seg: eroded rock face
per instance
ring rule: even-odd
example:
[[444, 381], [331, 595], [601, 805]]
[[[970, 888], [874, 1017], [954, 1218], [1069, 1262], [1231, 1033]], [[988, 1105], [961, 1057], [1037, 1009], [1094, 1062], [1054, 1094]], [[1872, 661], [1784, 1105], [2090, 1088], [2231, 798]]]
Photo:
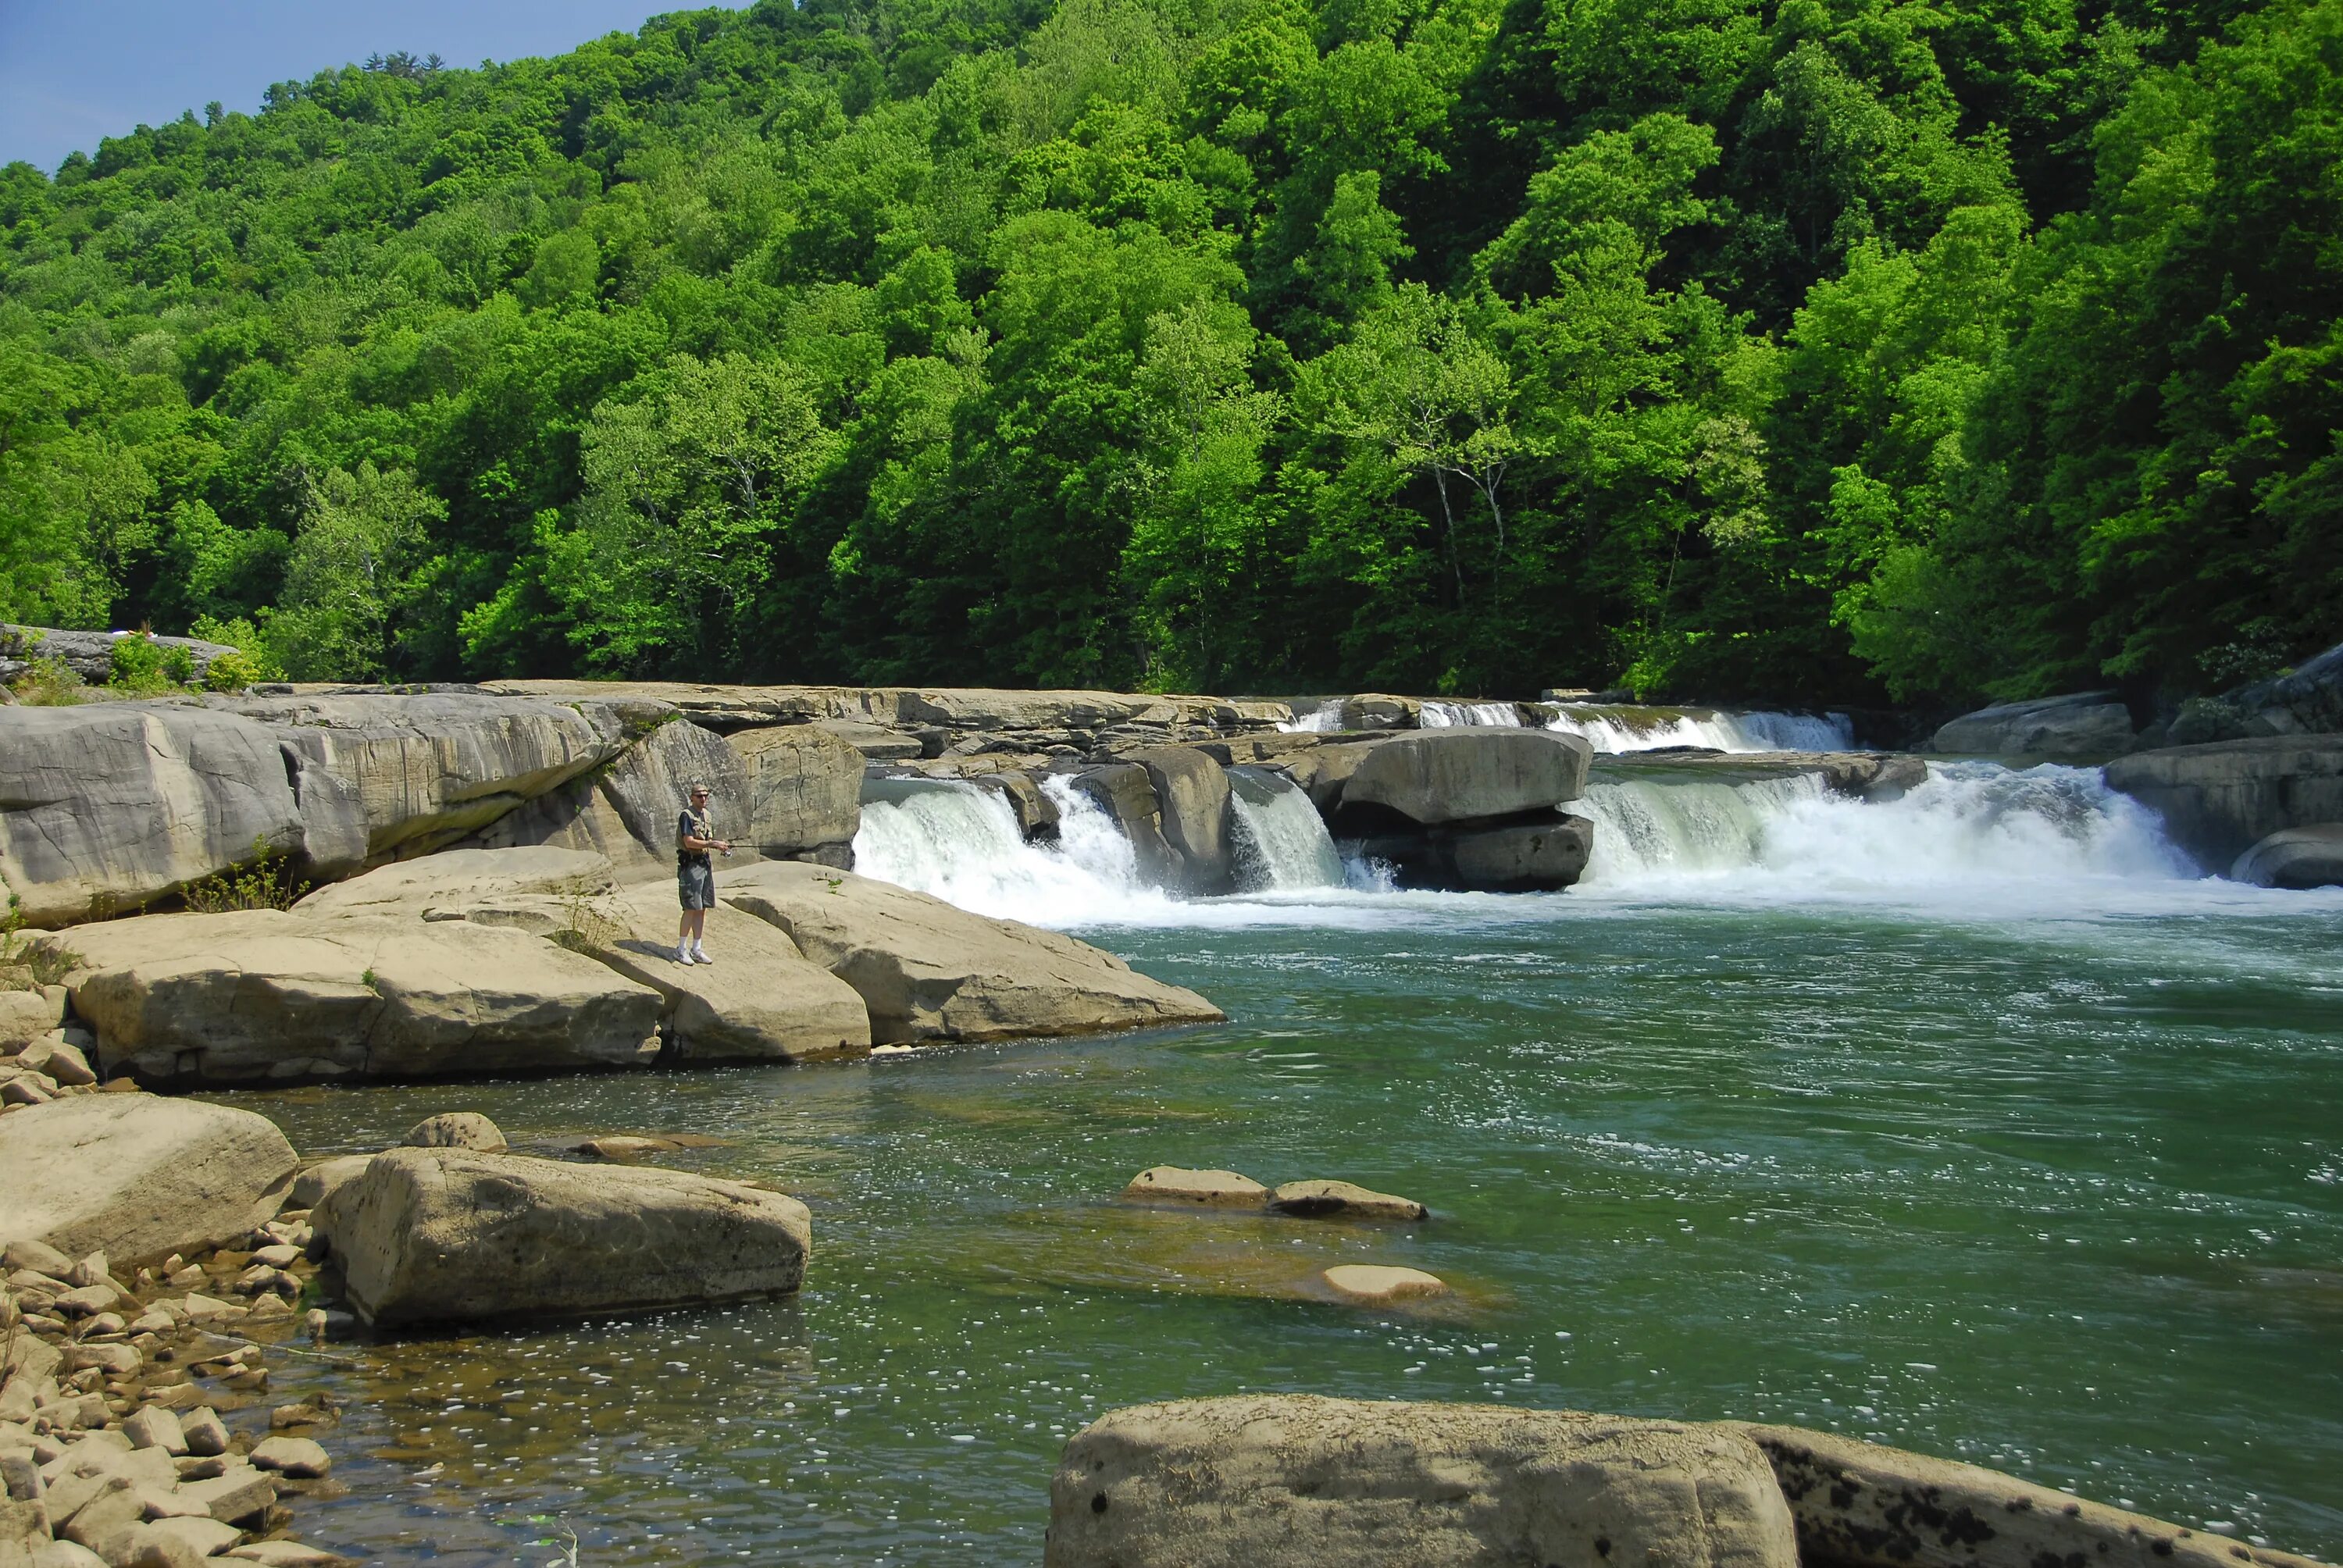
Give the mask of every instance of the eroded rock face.
[[2318, 1568], [2307, 1559], [2187, 1529], [2075, 1497], [1986, 1469], [1802, 1429], [1748, 1423], [1740, 1426], [1769, 1458], [1795, 1523], [1799, 1546], [1808, 1561], [1861, 1568], [2031, 1568], [2080, 1563], [2097, 1568]]
[[1342, 813], [1348, 816], [1372, 807], [1423, 827], [1500, 818], [1550, 809], [1582, 794], [1593, 749], [1584, 738], [1542, 730], [1460, 728], [1408, 734], [1372, 748], [1360, 757], [1342, 791]]
[[718, 836], [739, 838], [747, 821], [750, 792], [748, 772], [739, 756], [721, 737], [669, 711], [636, 718], [636, 738], [614, 761], [590, 777], [575, 780], [500, 819], [470, 841], [478, 848], [542, 845], [601, 853], [615, 865], [621, 880], [640, 880], [674, 873], [676, 824], [693, 782], [708, 784]]
[[18, 896], [27, 923], [52, 927], [131, 910], [228, 867], [251, 861], [258, 850], [297, 854], [304, 847], [303, 819], [276, 734], [265, 725], [235, 715], [168, 703], [106, 703], [66, 708], [13, 707], [0, 712], [0, 886]]
[[889, 1043], [1081, 1033], [1162, 1024], [1220, 1021], [1224, 1015], [1200, 995], [1135, 972], [1115, 956], [1056, 932], [970, 913], [934, 898], [880, 881], [805, 864], [775, 861], [726, 872], [719, 879], [719, 899], [786, 931], [804, 953], [859, 992], [868, 1010], [872, 1041]]
[[226, 710], [269, 725], [295, 764], [306, 851], [317, 875], [336, 879], [387, 859], [424, 853], [455, 843], [528, 802], [619, 754], [625, 737], [606, 713], [539, 699], [455, 694], [323, 696], [213, 701]]
[[295, 1152], [275, 1123], [253, 1112], [192, 1101], [136, 1094], [104, 1094], [65, 1099], [17, 1111], [0, 1121], [0, 1241], [36, 1241], [76, 1258], [102, 1250], [116, 1265], [134, 1265], [177, 1252], [196, 1252], [236, 1239], [269, 1220], [285, 1202], [297, 1164]]
[[521, 931], [387, 915], [319, 919], [263, 910], [228, 914], [151, 916], [79, 928], [59, 941], [82, 956], [84, 967], [68, 980], [75, 1012], [96, 1027], [104, 1069], [157, 1081], [224, 1082], [352, 1076], [427, 1077], [641, 1064], [656, 1055], [660, 997], [590, 960]]
[[1144, 769], [1152, 789], [1163, 838], [1179, 857], [1179, 887], [1185, 892], [1207, 896], [1229, 891], [1232, 885], [1231, 846], [1231, 788], [1225, 769], [1216, 759], [1195, 747], [1160, 747], [1127, 752], [1125, 761]]
[[1797, 1568], [1792, 1518], [1764, 1453], [1740, 1432], [1674, 1422], [1483, 1406], [1389, 1403], [1298, 1396], [1242, 1396], [1141, 1406], [1111, 1412], [1071, 1440], [1051, 1484], [1051, 1521], [1044, 1561], [1052, 1568], [1429, 1568], [1518, 1563], [1575, 1568]]
[[1074, 776], [1074, 787], [1099, 805], [1115, 822], [1132, 849], [1135, 866], [1141, 879], [1154, 885], [1175, 885], [1182, 877], [1182, 859], [1169, 843], [1163, 829], [1161, 804], [1147, 769], [1135, 763], [1122, 762], [1085, 769]]
[[747, 793], [738, 808], [741, 826], [734, 836], [770, 856], [786, 857], [827, 848], [836, 851], [850, 844], [859, 826], [864, 757], [854, 746], [814, 725], [746, 729], [729, 736], [728, 744], [741, 759]]
[[2265, 887], [2298, 890], [2343, 885], [2343, 822], [2330, 822], [2279, 831], [2265, 837], [2239, 857], [2228, 872], [2231, 879]]
[[594, 1165], [460, 1151], [397, 1149], [376, 1156], [359, 1177], [340, 1186], [313, 1212], [311, 1221], [341, 1265], [350, 1302], [368, 1322], [386, 1326], [591, 1314], [783, 1295], [800, 1288], [809, 1249], [809, 1218], [798, 1201], [767, 1190], [655, 1168]]
[[2138, 752], [2106, 765], [2107, 785], [2157, 810], [2171, 839], [2210, 869], [2226, 869], [2258, 841], [2277, 831], [2343, 819], [2343, 733], [2255, 739]]
[[1932, 749], [1941, 753], [2062, 760], [2097, 760], [2126, 752], [2134, 743], [2135, 732], [2129, 710], [2111, 690], [2067, 695], [1988, 707], [1949, 721], [1936, 730]]

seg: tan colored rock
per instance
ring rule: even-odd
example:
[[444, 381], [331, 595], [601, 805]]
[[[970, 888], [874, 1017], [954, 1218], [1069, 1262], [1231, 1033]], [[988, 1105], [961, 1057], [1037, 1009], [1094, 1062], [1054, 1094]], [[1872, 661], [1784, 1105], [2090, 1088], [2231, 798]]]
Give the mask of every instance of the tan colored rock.
[[62, 1018], [62, 997], [54, 1000], [40, 990], [0, 990], [0, 1051], [15, 1051], [43, 1039], [58, 1027]]
[[[570, 938], [577, 949], [662, 997], [670, 1050], [683, 1060], [698, 1061], [805, 1061], [867, 1055], [870, 1043], [870, 1019], [860, 996], [850, 984], [804, 955], [784, 929], [722, 903], [707, 912], [705, 944], [714, 962], [685, 966], [673, 960], [679, 906], [670, 883], [631, 887], [607, 902], [610, 922]], [[718, 874], [719, 900], [741, 875], [728, 868]]]
[[967, 912], [930, 896], [868, 879], [792, 862], [769, 862], [730, 874], [719, 884], [722, 900], [787, 931], [801, 950], [858, 991], [868, 1009], [874, 1042], [899, 1042], [1082, 1033], [1118, 1029], [1221, 1020], [1224, 1015], [1200, 995], [1141, 975], [1112, 955], [1061, 934]]
[[276, 1488], [269, 1477], [253, 1467], [233, 1467], [218, 1477], [181, 1483], [180, 1493], [204, 1505], [213, 1519], [226, 1523], [236, 1523], [259, 1513], [276, 1501]]
[[[127, 1264], [223, 1244], [265, 1222], [277, 1211], [291, 1183], [296, 1160], [291, 1147], [272, 1121], [252, 1112], [195, 1101], [134, 1095], [86, 1095], [0, 1118], [0, 1188], [12, 1197], [0, 1210], [0, 1236], [35, 1241], [75, 1252], [98, 1247]], [[75, 1181], [56, 1181], [54, 1171], [77, 1171]]]
[[1443, 1295], [1450, 1288], [1436, 1276], [1423, 1271], [1400, 1266], [1351, 1264], [1325, 1269], [1321, 1278], [1342, 1295], [1357, 1301], [1378, 1303]]
[[1430, 1211], [1423, 1204], [1410, 1199], [1376, 1191], [1342, 1181], [1311, 1180], [1282, 1183], [1268, 1195], [1268, 1206], [1280, 1212], [1299, 1217], [1414, 1221], [1427, 1219]]
[[632, 1136], [620, 1134], [604, 1136], [589, 1140], [578, 1145], [576, 1151], [599, 1159], [622, 1162], [631, 1162], [657, 1153], [675, 1151], [679, 1146], [673, 1140], [659, 1137]]
[[176, 703], [141, 702], [0, 709], [0, 884], [21, 899], [23, 917], [34, 926], [51, 927], [128, 911], [253, 858], [256, 842], [269, 852], [297, 852], [303, 845], [300, 810], [274, 730], [245, 718]]
[[400, 1141], [404, 1146], [418, 1148], [458, 1148], [487, 1152], [502, 1152], [508, 1148], [508, 1141], [497, 1124], [484, 1114], [473, 1111], [456, 1111], [429, 1116], [410, 1128]]
[[32, 1559], [33, 1568], [108, 1568], [105, 1560], [75, 1543], [61, 1541], [52, 1541], [35, 1549]]
[[313, 919], [270, 910], [229, 914], [152, 916], [76, 930], [71, 940], [86, 964], [71, 980], [75, 1010], [96, 1024], [107, 1070], [127, 1066], [151, 1081], [235, 1082], [264, 1079], [440, 1076], [639, 1064], [654, 1055], [659, 996], [559, 946], [513, 930], [380, 916]]
[[213, 1520], [207, 1514], [201, 1518], [181, 1518], [156, 1522], [148, 1527], [149, 1537], [173, 1539], [195, 1552], [199, 1559], [218, 1554], [241, 1540], [242, 1533], [234, 1526]]
[[810, 724], [739, 730], [725, 738], [746, 772], [747, 797], [732, 809], [740, 824], [734, 836], [777, 858], [850, 844], [859, 826], [864, 756], [855, 746], [821, 727]]
[[264, 1439], [252, 1449], [249, 1462], [259, 1470], [280, 1473], [292, 1478], [313, 1478], [327, 1474], [332, 1462], [324, 1447], [312, 1439], [280, 1434]]
[[1423, 826], [1503, 817], [1552, 808], [1583, 794], [1593, 747], [1581, 737], [1542, 730], [1458, 728], [1404, 735], [1373, 748], [1359, 759], [1340, 797], [1346, 818], [1373, 807]]
[[353, 1560], [316, 1546], [279, 1538], [251, 1542], [229, 1549], [224, 1555], [230, 1559], [264, 1564], [266, 1568], [336, 1568]]
[[397, 1149], [377, 1155], [360, 1178], [334, 1192], [311, 1217], [342, 1266], [350, 1302], [367, 1321], [384, 1325], [587, 1314], [788, 1294], [799, 1289], [809, 1246], [809, 1220], [802, 1203], [767, 1190], [651, 1168], [596, 1166], [469, 1151]]
[[2033, 1568], [2081, 1562], [2097, 1568], [2318, 1568], [2309, 1560], [2108, 1507], [1982, 1468], [1803, 1429], [1735, 1422], [1764, 1451], [1773, 1465], [1806, 1560], [1861, 1568]]
[[210, 1406], [199, 1406], [189, 1410], [180, 1419], [189, 1454], [199, 1456], [219, 1455], [226, 1452], [229, 1440], [226, 1426]]
[[1502, 1563], [1582, 1568], [1798, 1568], [1790, 1513], [1757, 1445], [1735, 1432], [1674, 1422], [1483, 1406], [1379, 1402], [1287, 1395], [1183, 1401], [1111, 1412], [1070, 1441], [1051, 1485], [1051, 1514], [1044, 1561], [1051, 1568], [1475, 1568]]
[[1191, 894], [1204, 896], [1225, 893], [1232, 888], [1231, 785], [1224, 769], [1213, 756], [1195, 747], [1173, 746], [1144, 749], [1125, 753], [1122, 760], [1144, 768], [1152, 786], [1164, 839], [1180, 858], [1179, 888]]
[[174, 1456], [188, 1452], [188, 1446], [182, 1423], [176, 1412], [150, 1404], [126, 1418], [122, 1429], [137, 1449], [156, 1449]]
[[1400, 739], [1400, 734], [1390, 733], [1369, 738], [1327, 742], [1318, 736], [1302, 735], [1278, 738], [1292, 744], [1273, 746], [1266, 739], [1255, 742], [1255, 751], [1262, 760], [1272, 760], [1282, 764], [1322, 815], [1330, 815], [1339, 807], [1344, 787], [1368, 755], [1380, 746]]
[[1261, 1182], [1230, 1171], [1158, 1166], [1141, 1171], [1129, 1182], [1121, 1196], [1131, 1201], [1232, 1208], [1259, 1209], [1270, 1194]]
[[1344, 730], [1381, 730], [1415, 728], [1420, 722], [1421, 702], [1415, 698], [1390, 694], [1361, 693], [1343, 699], [1340, 708], [1340, 723]]
[[413, 917], [427, 907], [530, 894], [589, 898], [608, 892], [615, 885], [615, 871], [607, 855], [551, 846], [529, 846], [498, 849], [456, 849], [393, 863], [311, 892], [293, 906], [296, 913], [313, 916], [393, 914]]
[[302, 1169], [295, 1178], [287, 1198], [288, 1208], [314, 1209], [337, 1187], [361, 1173], [373, 1156], [369, 1153], [341, 1156], [322, 1161]]

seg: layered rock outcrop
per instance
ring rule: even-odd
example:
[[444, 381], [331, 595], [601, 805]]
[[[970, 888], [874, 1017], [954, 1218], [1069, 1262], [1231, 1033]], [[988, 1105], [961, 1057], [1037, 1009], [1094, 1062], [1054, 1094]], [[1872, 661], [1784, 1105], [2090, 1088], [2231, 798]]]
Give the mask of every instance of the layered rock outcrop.
[[2104, 771], [2108, 785], [2158, 811], [2172, 839], [2211, 870], [2226, 870], [2249, 848], [2273, 832], [2343, 819], [2343, 733], [2260, 738], [2137, 752], [2108, 764]]
[[1093, 1032], [1151, 1025], [1220, 1021], [1224, 1015], [1202, 996], [1141, 975], [1115, 956], [1059, 933], [970, 913], [939, 900], [883, 882], [798, 863], [770, 862], [728, 873], [719, 887], [723, 901], [780, 928], [806, 955], [859, 992], [868, 1010], [871, 1040], [879, 1043], [910, 1043]]
[[311, 1217], [340, 1269], [348, 1302], [368, 1322], [384, 1326], [487, 1322], [520, 1317], [578, 1316], [785, 1295], [801, 1287], [810, 1244], [809, 1217], [798, 1201], [765, 1189], [652, 1168], [591, 1165], [458, 1150], [396, 1149], [373, 1157], [360, 1174], [335, 1188]]
[[2343, 822], [2328, 822], [2275, 832], [2258, 841], [2238, 857], [2228, 873], [2231, 879], [2265, 887], [2298, 890], [2343, 885]]

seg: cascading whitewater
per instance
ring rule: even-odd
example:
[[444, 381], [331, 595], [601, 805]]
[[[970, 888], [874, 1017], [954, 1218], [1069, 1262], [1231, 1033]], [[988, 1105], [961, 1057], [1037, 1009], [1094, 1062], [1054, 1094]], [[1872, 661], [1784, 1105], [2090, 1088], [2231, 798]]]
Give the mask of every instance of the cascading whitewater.
[[1761, 710], [1742, 712], [1705, 709], [1677, 709], [1622, 705], [1599, 706], [1566, 704], [1547, 729], [1584, 737], [1598, 752], [1624, 753], [1675, 747], [1696, 747], [1739, 754], [1787, 750], [1843, 750], [1854, 748], [1853, 725], [1845, 714], [1815, 715]]
[[1161, 903], [1162, 895], [1140, 884], [1131, 845], [1101, 809], [1060, 777], [1043, 781], [1043, 789], [1061, 811], [1059, 844], [1048, 847], [1026, 842], [1009, 801], [995, 790], [956, 780], [899, 781], [897, 799], [865, 801], [853, 845], [857, 872], [927, 893], [977, 912], [1055, 927], [1111, 918], [1138, 901]]
[[[1817, 715], [1764, 710], [1683, 709], [1627, 705], [1568, 704], [1544, 728], [1584, 737], [1600, 752], [1623, 753], [1677, 747], [1695, 747], [1739, 754], [1787, 750], [1843, 750], [1854, 748], [1852, 723], [1845, 714]], [[1423, 728], [1522, 728], [1521, 711], [1515, 704], [1427, 701], [1422, 705], [1419, 722]]]
[[1929, 778], [1896, 801], [1867, 802], [1832, 794], [1811, 774], [1738, 782], [1660, 778], [1595, 782], [1567, 809], [1594, 821], [1594, 849], [1583, 888], [1626, 894], [1697, 880], [1791, 892], [1865, 890], [1896, 891], [1927, 885], [2070, 882], [2081, 879], [2177, 878], [2194, 874], [2148, 809], [2107, 788], [2097, 770], [2046, 765], [2018, 772], [1990, 763], [1932, 764]]
[[1292, 720], [1280, 723], [1276, 726], [1278, 731], [1291, 733], [1330, 733], [1341, 729], [1341, 699], [1328, 699], [1306, 714], [1297, 714]]
[[1232, 814], [1237, 830], [1238, 886], [1244, 891], [1285, 891], [1344, 887], [1345, 869], [1323, 821], [1305, 792], [1285, 775], [1264, 769], [1239, 766], [1229, 770]]
[[1462, 704], [1426, 700], [1420, 707], [1419, 724], [1425, 729], [1468, 727], [1494, 728], [1522, 728], [1519, 709], [1513, 703], [1489, 703]]

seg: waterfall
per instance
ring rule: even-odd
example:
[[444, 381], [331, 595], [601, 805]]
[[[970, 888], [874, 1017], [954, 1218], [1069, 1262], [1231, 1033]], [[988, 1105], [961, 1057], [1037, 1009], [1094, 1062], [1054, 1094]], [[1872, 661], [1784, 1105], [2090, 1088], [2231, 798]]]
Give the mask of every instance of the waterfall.
[[1307, 714], [1298, 713], [1292, 720], [1276, 724], [1279, 731], [1291, 733], [1329, 733], [1341, 730], [1342, 699], [1331, 698], [1323, 700]]
[[1282, 891], [1343, 887], [1346, 870], [1323, 822], [1306, 793], [1283, 773], [1240, 766], [1229, 770], [1236, 839], [1237, 883], [1243, 891]]
[[2178, 878], [2195, 875], [2148, 809], [2108, 789], [2097, 770], [2046, 765], [2019, 772], [1991, 763], [1931, 764], [1929, 779], [1896, 801], [1874, 803], [1834, 795], [1811, 775], [1746, 781], [1652, 778], [1595, 782], [1567, 809], [1594, 820], [1596, 834], [1584, 888], [1624, 894], [1678, 890], [1694, 881], [1784, 892], [1906, 890], [1929, 886]]
[[1519, 710], [1514, 704], [1499, 702], [1465, 704], [1427, 700], [1421, 705], [1419, 722], [1423, 729], [1461, 727], [1522, 728]]
[[1051, 776], [1041, 786], [1061, 812], [1057, 846], [1027, 844], [1010, 803], [996, 791], [958, 780], [890, 780], [891, 799], [866, 800], [853, 845], [857, 872], [927, 893], [976, 912], [1055, 927], [1113, 918], [1138, 904], [1162, 903], [1162, 894], [1140, 885], [1131, 847], [1105, 812], [1061, 777]]
[[1568, 704], [1546, 728], [1584, 737], [1600, 752], [1624, 753], [1674, 747], [1697, 747], [1735, 753], [1788, 750], [1843, 750], [1854, 748], [1853, 724], [1845, 714], [1815, 715], [1763, 710], [1737, 712], [1710, 709], [1681, 709], [1625, 705]]

